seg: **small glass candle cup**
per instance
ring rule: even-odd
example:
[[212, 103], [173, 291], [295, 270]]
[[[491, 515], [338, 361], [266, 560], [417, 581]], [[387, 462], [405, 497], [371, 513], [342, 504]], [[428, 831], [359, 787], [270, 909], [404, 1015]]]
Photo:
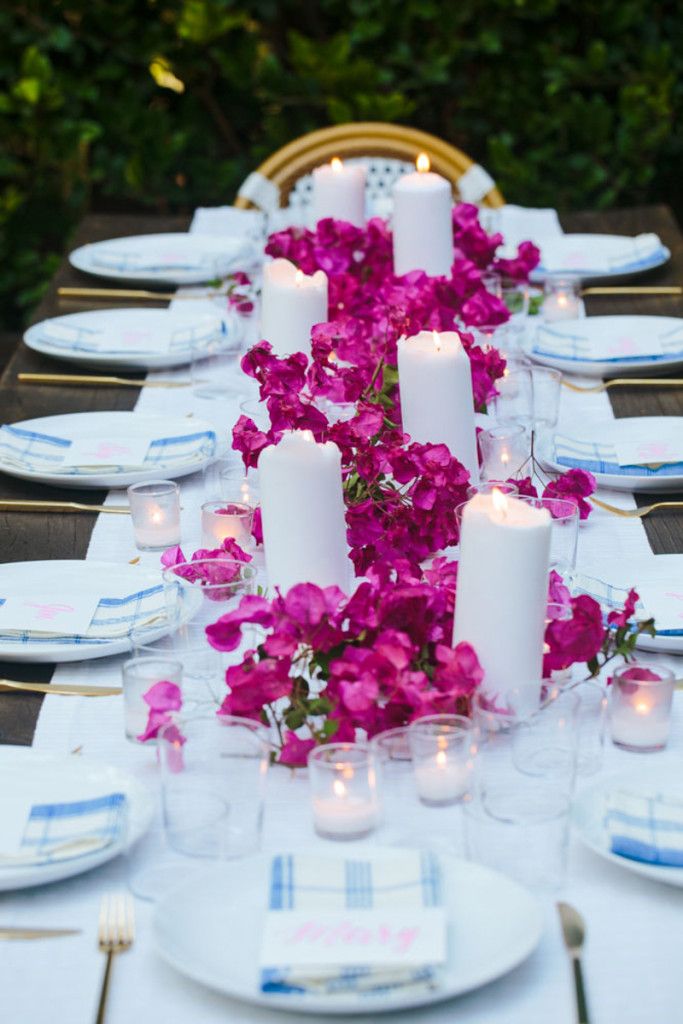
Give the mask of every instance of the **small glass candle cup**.
[[332, 743], [315, 748], [308, 756], [314, 826], [320, 837], [337, 840], [349, 840], [358, 839], [370, 834], [375, 829], [380, 817], [380, 806], [377, 781], [376, 759], [369, 743]]
[[518, 488], [515, 483], [509, 481], [493, 480], [482, 481], [479, 485], [471, 485], [467, 490], [468, 501], [477, 494], [482, 494], [486, 495], [490, 494], [495, 490], [507, 495], [514, 497], [518, 495]]
[[211, 549], [219, 547], [224, 539], [231, 538], [235, 540], [244, 551], [252, 544], [252, 538], [251, 534], [254, 510], [251, 505], [239, 502], [228, 502], [219, 500], [206, 502], [201, 507], [201, 526], [202, 546]]
[[125, 733], [127, 739], [133, 742], [141, 742], [138, 738], [146, 729], [150, 707], [144, 700], [144, 695], [156, 684], [162, 682], [171, 682], [182, 689], [183, 669], [180, 661], [159, 656], [137, 656], [124, 662], [122, 669], [122, 679]]
[[544, 297], [541, 309], [541, 315], [543, 320], [548, 323], [583, 318], [585, 314], [585, 307], [580, 294], [581, 290], [581, 282], [579, 278], [573, 277], [551, 277], [546, 280], [544, 287]]
[[508, 423], [495, 426], [479, 433], [479, 444], [482, 457], [481, 476], [483, 481], [507, 479], [529, 475], [529, 463], [531, 448], [530, 436], [524, 426], [518, 423]]
[[562, 574], [570, 573], [575, 569], [579, 532], [580, 515], [578, 507], [575, 503], [567, 499], [536, 497], [522, 495], [519, 499], [539, 509], [545, 508], [551, 516], [552, 525], [550, 559], [550, 568]]
[[162, 550], [180, 543], [180, 495], [179, 486], [173, 481], [159, 480], [131, 485], [127, 489], [136, 548], [142, 551], [153, 551]]
[[636, 752], [653, 752], [665, 748], [669, 737], [671, 712], [675, 681], [673, 672], [661, 666], [653, 664], [637, 663], [621, 666], [615, 671], [612, 680], [610, 706], [610, 727], [613, 744], [623, 749]]
[[435, 807], [452, 805], [462, 800], [468, 793], [472, 771], [475, 748], [472, 721], [464, 716], [444, 714], [439, 714], [418, 719], [409, 726], [409, 738], [414, 770], [414, 779], [419, 799], [425, 805]]

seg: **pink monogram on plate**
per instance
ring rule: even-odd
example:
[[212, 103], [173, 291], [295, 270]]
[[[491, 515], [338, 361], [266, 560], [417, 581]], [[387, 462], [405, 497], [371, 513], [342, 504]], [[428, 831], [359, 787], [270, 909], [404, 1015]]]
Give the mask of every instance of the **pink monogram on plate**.
[[122, 333], [121, 340], [124, 342], [133, 344], [149, 338], [150, 336], [150, 331], [146, 331], [133, 329], [129, 329]]
[[623, 336], [613, 340], [609, 347], [610, 354], [619, 355], [631, 355], [637, 353], [637, 342], [633, 337], [627, 336]]
[[[683, 602], [683, 593], [675, 592], [668, 592], [664, 595], [668, 598], [678, 601]], [[683, 612], [678, 612], [676, 617], [683, 619]]]
[[650, 461], [663, 461], [670, 457], [675, 457], [667, 442], [662, 442], [652, 441], [640, 445], [638, 449], [638, 457], [645, 462]]
[[121, 445], [111, 442], [100, 442], [94, 451], [85, 453], [86, 455], [90, 454], [98, 458], [108, 458], [122, 455], [129, 454], [131, 450], [129, 446]]
[[26, 607], [31, 607], [37, 609], [37, 618], [43, 620], [52, 621], [61, 613], [67, 613], [75, 611], [74, 607], [66, 604], [44, 604], [28, 601], [24, 602]]

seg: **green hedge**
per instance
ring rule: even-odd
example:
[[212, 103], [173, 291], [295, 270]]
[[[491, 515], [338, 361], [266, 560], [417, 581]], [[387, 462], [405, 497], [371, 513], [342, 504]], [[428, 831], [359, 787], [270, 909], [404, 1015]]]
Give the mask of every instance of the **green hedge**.
[[510, 200], [578, 209], [662, 199], [680, 207], [683, 140], [672, 128], [682, 110], [683, 24], [676, 0], [378, 0], [293, 0], [234, 3], [229, 0], [26, 0], [5, 2], [0, 19], [0, 305], [9, 323], [18, 324], [37, 298], [67, 241], [70, 228], [89, 205], [102, 209], [144, 206], [165, 210], [230, 201], [242, 178], [268, 153], [302, 132], [333, 122], [360, 119], [394, 120], [427, 129], [456, 143], [488, 168]]

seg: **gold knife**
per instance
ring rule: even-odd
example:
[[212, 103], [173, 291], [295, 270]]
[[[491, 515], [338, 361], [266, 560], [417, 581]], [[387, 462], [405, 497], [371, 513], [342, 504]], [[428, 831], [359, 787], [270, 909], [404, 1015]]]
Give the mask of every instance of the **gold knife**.
[[79, 696], [110, 696], [119, 695], [123, 692], [121, 687], [105, 686], [100, 687], [76, 684], [56, 684], [18, 681], [0, 678], [0, 692], [22, 692]]
[[604, 296], [639, 295], [679, 296], [683, 294], [683, 287], [679, 286], [593, 286], [582, 289], [581, 294], [584, 296], [593, 296], [600, 295]]
[[0, 926], [0, 940], [26, 940], [48, 938], [53, 938], [74, 935], [83, 933], [81, 929], [65, 929], [8, 927]]
[[126, 386], [138, 388], [150, 387], [169, 388], [177, 388], [186, 387], [192, 384], [190, 380], [173, 381], [169, 380], [160, 381], [156, 380], [139, 380], [115, 376], [104, 376], [65, 374], [33, 373], [18, 373], [17, 378], [18, 382], [23, 383], [54, 385], [64, 384], [69, 385], [94, 386]]
[[0, 512], [6, 511], [27, 512], [89, 512], [93, 513], [130, 514], [130, 508], [126, 506], [111, 506], [93, 505], [85, 503], [65, 501], [37, 500], [29, 499], [25, 500], [17, 499], [0, 499]]
[[63, 286], [58, 288], [58, 298], [83, 298], [98, 299], [167, 301], [172, 300], [196, 300], [226, 297], [226, 292], [218, 290], [207, 290], [200, 285], [202, 292], [178, 295], [175, 291], [158, 291], [139, 289], [126, 289], [83, 287], [69, 287]]

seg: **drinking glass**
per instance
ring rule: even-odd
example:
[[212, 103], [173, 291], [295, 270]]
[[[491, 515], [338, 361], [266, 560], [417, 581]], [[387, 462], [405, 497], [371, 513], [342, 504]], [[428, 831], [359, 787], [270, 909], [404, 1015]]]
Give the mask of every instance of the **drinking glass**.
[[417, 805], [412, 758], [408, 735], [408, 727], [404, 726], [387, 730], [374, 736], [371, 742], [371, 748], [376, 759], [378, 778], [378, 786], [383, 814], [383, 826], [400, 839], [410, 840], [410, 822], [407, 816], [411, 808], [416, 809]]
[[150, 708], [144, 699], [144, 694], [155, 684], [161, 682], [171, 682], [182, 689], [183, 667], [179, 661], [157, 655], [141, 655], [125, 661], [122, 668], [122, 678], [125, 734], [127, 739], [133, 742], [139, 742], [138, 737], [145, 731]]
[[514, 368], [506, 367], [503, 375], [496, 383], [498, 393], [493, 399], [492, 404], [494, 416], [499, 424], [518, 423], [528, 429], [532, 426], [534, 415], [534, 398], [531, 369], [523, 366], [515, 366]]
[[218, 400], [242, 394], [244, 390], [239, 374], [239, 360], [242, 350], [243, 332], [236, 330], [217, 335], [208, 342], [204, 341], [192, 343], [191, 381], [193, 393], [196, 397], [207, 400]]
[[228, 665], [239, 662], [244, 651], [252, 645], [253, 632], [246, 626], [240, 646], [232, 652], [218, 652], [208, 642], [205, 630], [221, 616], [233, 610], [245, 595], [254, 593], [256, 572], [252, 566], [242, 562], [225, 559], [200, 559], [189, 563], [183, 563], [164, 570], [163, 577], [165, 599], [168, 618], [174, 629], [170, 636], [170, 643], [176, 657], [182, 661], [184, 669], [185, 692], [190, 699], [213, 703], [220, 701], [225, 694], [225, 670]]
[[162, 776], [164, 826], [169, 845], [176, 851], [193, 858], [229, 859], [250, 853], [260, 846], [266, 781], [271, 747], [266, 730], [258, 723], [243, 717], [211, 715], [181, 716], [160, 730], [158, 744]]
[[578, 507], [575, 503], [566, 499], [540, 498], [525, 496], [520, 496], [520, 500], [525, 501], [537, 509], [545, 508], [551, 516], [552, 529], [551, 534], [550, 567], [563, 575], [571, 573], [575, 568], [578, 542], [580, 515]]
[[509, 333], [515, 340], [514, 348], [519, 348], [523, 339], [529, 310], [530, 292], [528, 284], [521, 282], [514, 282], [504, 279], [501, 286], [501, 298], [509, 311], [510, 317], [508, 323]]
[[465, 842], [469, 858], [510, 875], [531, 888], [556, 888], [562, 883], [566, 866], [569, 812], [576, 772], [576, 708], [579, 700], [575, 695], [554, 693], [553, 698], [543, 700], [540, 683], [493, 698], [478, 693], [474, 699], [474, 718], [476, 734], [476, 749], [470, 799], [464, 803]]
[[241, 461], [235, 451], [226, 451], [204, 467], [203, 472], [203, 491], [205, 499], [215, 499], [223, 496], [220, 489], [220, 476], [222, 472], [244, 473]]
[[476, 344], [485, 349], [494, 348], [503, 353], [507, 353], [516, 350], [516, 340], [511, 335], [508, 323], [501, 324], [471, 326], [463, 325], [463, 329], [472, 334]]
[[260, 502], [260, 495], [258, 471], [254, 469], [245, 470], [241, 463], [237, 465], [222, 468], [219, 473], [219, 497], [227, 501], [238, 501], [256, 508]]
[[270, 416], [268, 411], [267, 404], [259, 399], [247, 399], [240, 403], [240, 413], [252, 420], [260, 431], [265, 432], [269, 430], [271, 425]]
[[469, 500], [477, 494], [482, 494], [486, 495], [491, 494], [494, 489], [502, 493], [513, 497], [518, 494], [518, 487], [512, 482], [492, 479], [492, 480], [483, 481], [476, 485], [471, 485], [467, 490], [467, 499]]
[[535, 429], [550, 429], [557, 424], [561, 391], [562, 373], [557, 369], [535, 366], [531, 369], [533, 396], [533, 421]]
[[530, 437], [524, 426], [515, 422], [495, 426], [480, 433], [478, 438], [482, 459], [480, 474], [483, 481], [502, 480], [529, 475]]
[[571, 688], [579, 697], [578, 721], [577, 775], [584, 777], [595, 775], [602, 767], [604, 755], [604, 742], [607, 722], [608, 700], [606, 689], [596, 681], [586, 680]]

